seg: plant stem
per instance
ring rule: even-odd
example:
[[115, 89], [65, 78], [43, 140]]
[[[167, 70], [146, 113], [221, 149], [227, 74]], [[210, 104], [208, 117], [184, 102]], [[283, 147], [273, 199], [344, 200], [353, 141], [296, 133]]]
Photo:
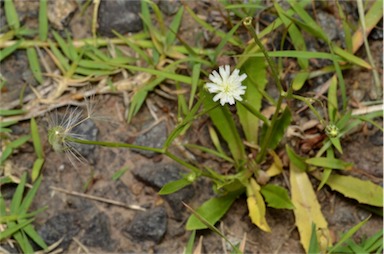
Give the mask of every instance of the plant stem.
[[110, 142], [102, 141], [96, 141], [79, 139], [71, 137], [65, 137], [68, 141], [77, 143], [82, 144], [91, 145], [95, 145], [107, 147], [121, 148], [136, 149], [153, 152], [166, 155], [168, 157], [183, 166], [191, 170], [195, 173], [199, 175], [201, 174], [201, 170], [189, 163], [185, 161], [173, 154], [166, 150], [162, 148], [154, 148], [150, 147], [131, 144], [125, 143]]
[[272, 75], [276, 83], [276, 85], [280, 93], [274, 114], [273, 115], [272, 119], [268, 128], [259, 153], [256, 158], [256, 163], [261, 163], [264, 159], [267, 152], [268, 146], [272, 137], [272, 132], [273, 128], [276, 123], [280, 110], [282, 102], [284, 97], [283, 94], [286, 94], [281, 84], [275, 64], [269, 56], [268, 53], [258, 38], [255, 30], [252, 25], [252, 17], [246, 17], [243, 21], [244, 26], [245, 26], [253, 37], [255, 42], [263, 53], [266, 59], [271, 70]]
[[276, 107], [276, 109], [273, 116], [271, 120], [271, 123], [267, 130], [265, 137], [261, 146], [260, 152], [258, 154], [256, 158], [256, 162], [259, 163], [261, 163], [264, 159], [267, 152], [268, 146], [272, 137], [272, 133], [273, 127], [276, 123], [279, 113], [283, 99], [283, 96], [280, 95]]
[[262, 121], [267, 125], [270, 126], [270, 121], [263, 115], [257, 110], [247, 101], [246, 100], [244, 101], [238, 102], [254, 115]]
[[150, 151], [162, 154], [164, 153], [163, 149], [143, 146], [125, 143], [109, 142], [103, 141], [99, 141], [87, 140], [70, 137], [66, 137], [67, 140], [71, 142], [80, 143], [78, 144], [95, 145], [107, 147], [123, 148], [136, 149], [147, 151]]
[[281, 84], [278, 74], [277, 69], [275, 64], [269, 56], [266, 50], [260, 40], [259, 40], [255, 30], [252, 25], [252, 18], [250, 17], [246, 17], [245, 19], [244, 17], [243, 23], [254, 39], [256, 44], [257, 44], [264, 55], [271, 69], [272, 75], [275, 80], [276, 84], [277, 87], [280, 93], [284, 91]]

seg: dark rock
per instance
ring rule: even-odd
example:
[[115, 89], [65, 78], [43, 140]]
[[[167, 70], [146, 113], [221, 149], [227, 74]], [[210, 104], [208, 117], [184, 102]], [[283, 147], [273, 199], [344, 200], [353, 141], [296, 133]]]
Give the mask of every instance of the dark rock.
[[328, 37], [329, 40], [332, 41], [339, 39], [342, 39], [344, 36], [344, 32], [340, 29], [339, 28], [336, 18], [332, 15], [326, 12], [320, 11], [315, 15], [317, 15], [317, 19], [320, 25]]
[[376, 40], [383, 40], [383, 19], [381, 19], [381, 20], [378, 24], [378, 25], [374, 27], [374, 28], [369, 35], [369, 39]]
[[179, 9], [181, 5], [181, 4], [180, 0], [160, 0], [158, 4], [159, 7], [163, 13], [170, 16], [176, 14], [176, 13]]
[[84, 234], [82, 238], [82, 242], [87, 246], [94, 247], [99, 247], [105, 250], [109, 251], [113, 251], [114, 246], [114, 242], [111, 238], [109, 219], [105, 214], [100, 212], [92, 218], [88, 225], [89, 225], [85, 230]]
[[[138, 168], [133, 171], [134, 176], [139, 180], [156, 189], [156, 190], [160, 190], [165, 184], [182, 178], [182, 174], [187, 172], [182, 170], [174, 164], [167, 164], [163, 163], [163, 164], [150, 165], [146, 165], [141, 168]], [[182, 212], [184, 211], [184, 207], [181, 201], [187, 202], [194, 196], [195, 192], [193, 187], [194, 186], [190, 185], [174, 193], [164, 196], [164, 199], [168, 202], [172, 209], [175, 219], [180, 220], [182, 219]]]
[[[167, 137], [167, 133], [166, 124], [165, 122], [161, 122], [150, 130], [144, 134], [137, 137], [134, 143], [134, 144], [144, 146], [155, 148], [162, 148], [163, 145]], [[149, 158], [151, 158], [156, 155], [156, 153], [151, 151], [146, 151], [135, 149], [132, 150], [143, 155]]]
[[102, 0], [99, 7], [98, 20], [99, 27], [98, 31], [102, 36], [106, 36], [111, 37], [116, 36], [112, 33], [112, 29], [121, 34], [124, 34], [130, 32], [137, 32], [142, 30], [143, 26], [142, 21], [138, 14], [140, 13], [141, 6], [140, 1], [132, 1]]
[[369, 137], [369, 140], [373, 145], [378, 146], [383, 146], [383, 132], [381, 131], [377, 131], [376, 133]]
[[55, 243], [63, 237], [63, 239], [59, 246], [59, 248], [66, 250], [70, 244], [74, 236], [79, 232], [81, 227], [79, 218], [77, 217], [75, 213], [65, 212], [52, 217], [38, 230], [39, 235], [41, 236], [47, 245], [51, 245]]
[[163, 237], [167, 229], [167, 215], [164, 207], [158, 207], [147, 211], [143, 213], [137, 214], [132, 221], [124, 231], [129, 234], [132, 239], [136, 241], [141, 242], [144, 240], [151, 241], [159, 243]]
[[[81, 136], [82, 139], [91, 140], [97, 140], [97, 136], [99, 131], [97, 127], [94, 122], [90, 119], [88, 119], [73, 129], [73, 132], [80, 136]], [[92, 162], [94, 162], [95, 157], [94, 156], [95, 145], [88, 145], [73, 143], [73, 147], [83, 156]]]

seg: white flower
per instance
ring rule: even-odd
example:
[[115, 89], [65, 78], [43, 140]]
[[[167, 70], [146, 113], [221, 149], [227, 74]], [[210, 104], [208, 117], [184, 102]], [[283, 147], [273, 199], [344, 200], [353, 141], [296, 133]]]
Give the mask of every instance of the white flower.
[[242, 83], [247, 77], [246, 73], [239, 76], [239, 69], [235, 69], [231, 75], [230, 70], [230, 65], [219, 66], [219, 74], [215, 69], [209, 76], [210, 81], [213, 81], [205, 84], [206, 87], [210, 93], [217, 93], [213, 98], [214, 101], [218, 101], [220, 98], [220, 104], [223, 105], [228, 102], [231, 105], [235, 104], [235, 100], [242, 101], [241, 95], [245, 94], [246, 87], [241, 85], [241, 81]]

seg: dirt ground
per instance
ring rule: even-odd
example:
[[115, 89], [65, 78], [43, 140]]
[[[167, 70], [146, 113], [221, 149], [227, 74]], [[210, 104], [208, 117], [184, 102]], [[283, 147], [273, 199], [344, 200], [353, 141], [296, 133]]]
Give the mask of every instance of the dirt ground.
[[[44, 177], [38, 193], [34, 201], [32, 209], [47, 206], [46, 210], [38, 215], [34, 224], [38, 231], [49, 245], [61, 239], [61, 247], [64, 253], [75, 253], [87, 251], [91, 253], [119, 252], [150, 253], [182, 253], [186, 245], [191, 232], [185, 230], [185, 223], [189, 215], [188, 211], [181, 205], [181, 200], [195, 208], [214, 194], [209, 182], [203, 178], [180, 194], [168, 197], [156, 194], [162, 184], [173, 179], [185, 169], [162, 155], [140, 153], [126, 149], [95, 147], [83, 147], [81, 151], [90, 164], [74, 168], [66, 157], [53, 151], [47, 141], [45, 119], [37, 118], [43, 143], [46, 160], [42, 173]], [[177, 103], [153, 93], [146, 104], [128, 125], [124, 119], [125, 105], [121, 94], [98, 95], [96, 109], [99, 115], [108, 116], [108, 121], [94, 121], [81, 126], [81, 131], [91, 138], [104, 141], [116, 141], [159, 146], [175, 124], [175, 115], [177, 115]], [[252, 224], [248, 215], [245, 196], [241, 196], [234, 204], [218, 225], [234, 244], [240, 243], [246, 233], [246, 253], [304, 253], [299, 241], [299, 235], [294, 223], [293, 211], [267, 208], [267, 220], [272, 230], [272, 233], [265, 233]], [[354, 163], [356, 170], [353, 174], [382, 185], [383, 165], [382, 133], [369, 124], [358, 128], [342, 140], [344, 152], [341, 158]], [[335, 241], [339, 239], [341, 234], [369, 216], [370, 212], [358, 203], [332, 191], [327, 187], [323, 187], [317, 194]], [[372, 88], [371, 73], [361, 70], [352, 70], [344, 72], [349, 96], [358, 102], [369, 99], [369, 93]], [[19, 73], [26, 73], [27, 68], [24, 53], [20, 51], [1, 63], [1, 71], [8, 80], [20, 78]], [[11, 158], [15, 176], [32, 168], [35, 156], [32, 143], [27, 143]], [[202, 235], [203, 253], [224, 253], [228, 246], [216, 235], [208, 230], [198, 231], [197, 238]], [[200, 142], [210, 140], [207, 131], [207, 118], [202, 118], [197, 121], [183, 142], [188, 143], [188, 139]], [[368, 223], [355, 235], [354, 239], [358, 241], [377, 232], [383, 225], [381, 217], [373, 214]], [[382, 39], [377, 40], [370, 38], [370, 46], [379, 70], [382, 70]], [[78, 193], [103, 198], [109, 201], [116, 201], [128, 206], [136, 205], [146, 209], [145, 211], [132, 209], [78, 195]], [[70, 21], [72, 33], [86, 35], [89, 28], [86, 23]], [[29, 134], [29, 123], [25, 121], [13, 127], [13, 135]], [[187, 37], [200, 29], [190, 21], [183, 24], [182, 35]], [[272, 181], [287, 188], [288, 170]], [[15, 186], [4, 186], [1, 193], [10, 200]], [[208, 14], [203, 4], [193, 3], [198, 14]], [[122, 167], [128, 170], [117, 180], [112, 180], [113, 175]], [[295, 121], [300, 118], [311, 117], [309, 113], [295, 114]], [[217, 161], [199, 158], [205, 163], [219, 165]], [[361, 49], [357, 54], [365, 58], [365, 51]], [[314, 90], [318, 86], [314, 80], [310, 89]], [[175, 152], [182, 155], [182, 150], [176, 147]], [[320, 183], [316, 180], [312, 179], [315, 188]], [[150, 113], [149, 108], [154, 111], [158, 120]], [[299, 109], [299, 105], [294, 105], [293, 112]], [[9, 94], [17, 93], [13, 89], [9, 89]], [[278, 149], [279, 155], [283, 151], [283, 147]], [[287, 137], [286, 143], [294, 142]], [[78, 18], [76, 13], [70, 19]], [[58, 112], [63, 112], [66, 108], [61, 108]]]

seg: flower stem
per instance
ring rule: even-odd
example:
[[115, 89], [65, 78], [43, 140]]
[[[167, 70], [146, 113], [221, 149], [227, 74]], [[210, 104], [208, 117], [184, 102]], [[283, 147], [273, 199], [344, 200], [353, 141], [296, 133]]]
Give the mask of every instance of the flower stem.
[[141, 150], [150, 151], [162, 154], [164, 153], [163, 149], [143, 146], [125, 143], [108, 142], [104, 141], [99, 141], [87, 140], [70, 137], [66, 137], [66, 140], [71, 142], [80, 143], [78, 144], [94, 145], [108, 147], [122, 148], [137, 149]]
[[271, 69], [272, 75], [275, 80], [276, 84], [277, 87], [280, 93], [283, 91], [284, 91], [281, 84], [278, 74], [277, 69], [275, 64], [269, 56], [266, 50], [263, 45], [258, 38], [258, 37], [255, 30], [252, 25], [252, 18], [250, 17], [246, 17], [245, 19], [244, 17], [243, 23], [254, 39], [256, 44], [258, 45], [260, 49], [263, 53]]
[[195, 173], [199, 175], [201, 174], [201, 170], [189, 163], [185, 161], [173, 154], [166, 150], [162, 148], [154, 148], [150, 147], [131, 144], [125, 143], [107, 142], [105, 141], [97, 141], [87, 140], [70, 137], [66, 137], [67, 141], [73, 142], [81, 144], [91, 145], [95, 145], [107, 147], [121, 148], [136, 149], [153, 152], [166, 155], [168, 157], [183, 166], [191, 170]]
[[243, 106], [254, 115], [262, 121], [268, 126], [270, 126], [271, 125], [269, 120], [262, 114], [252, 106], [249, 102], [245, 100], [246, 101], [240, 101], [239, 103]]
[[256, 162], [259, 163], [261, 163], [264, 159], [267, 152], [268, 146], [272, 137], [272, 133], [273, 127], [276, 123], [278, 117], [282, 102], [284, 97], [280, 95], [277, 102], [276, 109], [273, 116], [271, 120], [271, 123], [267, 130], [265, 137], [261, 146], [260, 152], [259, 153], [256, 158]]

